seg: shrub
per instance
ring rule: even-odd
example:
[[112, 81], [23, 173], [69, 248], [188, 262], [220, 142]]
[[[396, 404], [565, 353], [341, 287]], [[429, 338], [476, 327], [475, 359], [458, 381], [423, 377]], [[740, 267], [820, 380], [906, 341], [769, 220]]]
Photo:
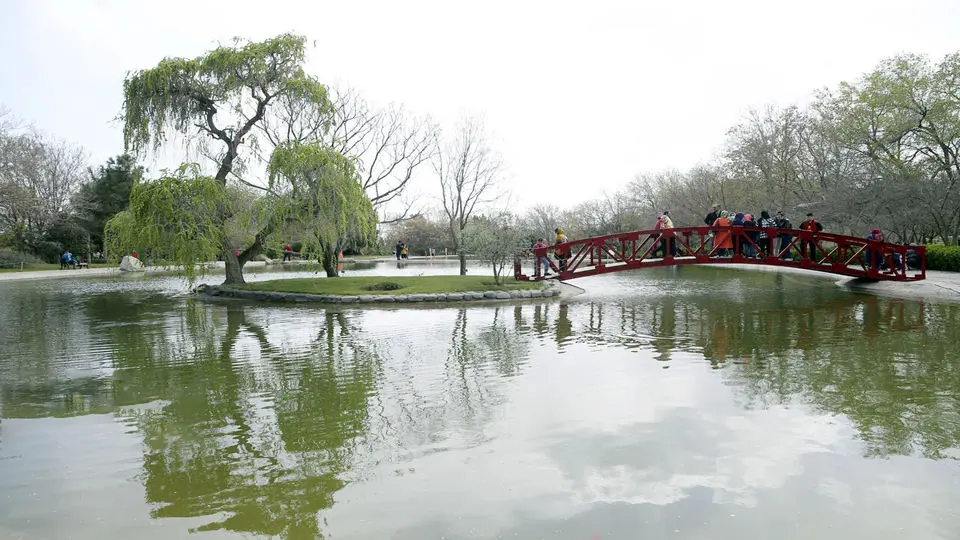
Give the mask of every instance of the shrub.
[[936, 270], [960, 272], [960, 246], [950, 246], [935, 244], [926, 246], [926, 268], [929, 270]]
[[0, 249], [0, 268], [5, 268], [20, 267], [21, 264], [26, 265], [42, 264], [43, 261], [30, 254], [18, 252], [6, 249]]
[[404, 286], [400, 284], [393, 282], [381, 282], [365, 287], [365, 290], [372, 291], [391, 291], [398, 290], [404, 288]]

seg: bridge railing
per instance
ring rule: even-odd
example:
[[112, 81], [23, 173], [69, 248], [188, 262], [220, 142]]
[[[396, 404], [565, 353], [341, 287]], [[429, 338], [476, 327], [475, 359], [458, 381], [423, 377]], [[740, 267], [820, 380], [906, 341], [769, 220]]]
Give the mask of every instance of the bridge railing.
[[532, 279], [523, 272], [523, 259], [539, 260], [562, 280], [642, 267], [693, 264], [719, 264], [742, 263], [793, 267], [877, 280], [913, 281], [925, 279], [925, 246], [901, 245], [832, 233], [770, 228], [729, 226], [725, 227], [689, 227], [636, 231], [571, 241], [563, 244], [527, 250], [515, 262], [515, 277], [520, 280]]

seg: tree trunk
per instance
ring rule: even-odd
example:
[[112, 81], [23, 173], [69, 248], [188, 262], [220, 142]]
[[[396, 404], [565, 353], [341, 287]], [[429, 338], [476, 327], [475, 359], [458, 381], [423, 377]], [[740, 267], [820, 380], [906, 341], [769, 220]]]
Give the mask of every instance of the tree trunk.
[[229, 249], [224, 252], [223, 256], [225, 264], [226, 275], [224, 285], [239, 284], [246, 284], [242, 274], [242, 266], [237, 256], [233, 250]]
[[460, 264], [459, 275], [463, 276], [467, 274], [466, 254], [462, 250], [459, 253], [459, 260]]
[[333, 277], [339, 277], [339, 273], [337, 269], [337, 265], [338, 261], [335, 246], [329, 245], [321, 245], [321, 257], [320, 261], [325, 271], [328, 278]]

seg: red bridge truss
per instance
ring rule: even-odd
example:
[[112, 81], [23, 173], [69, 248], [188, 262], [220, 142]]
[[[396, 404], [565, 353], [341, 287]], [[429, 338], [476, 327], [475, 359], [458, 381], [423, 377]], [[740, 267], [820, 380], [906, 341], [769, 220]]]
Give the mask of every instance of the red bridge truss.
[[[561, 280], [650, 267], [701, 264], [753, 264], [804, 269], [873, 280], [902, 281], [916, 281], [925, 279], [925, 247], [900, 245], [831, 233], [751, 227], [688, 227], [657, 230], [637, 231], [571, 241], [563, 244], [528, 250], [515, 260], [515, 277], [519, 280], [544, 279], [534, 274], [532, 278], [524, 273], [524, 266], [533, 271], [536, 260]], [[908, 268], [908, 262], [917, 265], [916, 269]], [[566, 254], [559, 260], [555, 254]], [[767, 238], [759, 238], [762, 232]]]

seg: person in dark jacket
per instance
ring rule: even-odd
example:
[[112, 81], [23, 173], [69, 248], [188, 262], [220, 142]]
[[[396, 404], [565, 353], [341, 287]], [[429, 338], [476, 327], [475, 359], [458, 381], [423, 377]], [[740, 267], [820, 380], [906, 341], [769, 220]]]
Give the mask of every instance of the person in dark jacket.
[[776, 228], [780, 230], [778, 234], [779, 244], [777, 248], [778, 257], [779, 256], [786, 260], [792, 260], [792, 255], [789, 249], [790, 244], [793, 240], [793, 235], [789, 231], [793, 229], [792, 224], [789, 219], [785, 217], [783, 210], [777, 212], [775, 220], [776, 224]]
[[[705, 225], [712, 227], [717, 220], [721, 215], [721, 206], [719, 203], [715, 203], [712, 207], [711, 212], [707, 214], [704, 220]], [[704, 242], [708, 246], [705, 246], [707, 253], [713, 252], [713, 245], [715, 233], [711, 231]]]
[[770, 256], [773, 249], [773, 239], [765, 229], [776, 228], [776, 222], [769, 214], [767, 210], [761, 210], [758, 226], [762, 228], [759, 234], [759, 246], [765, 257], [766, 256]]
[[741, 228], [741, 230], [734, 229], [733, 235], [734, 247], [734, 254], [742, 256], [745, 242], [742, 238], [743, 234], [742, 230], [745, 213], [741, 212], [736, 212], [731, 224], [732, 226]]
[[[746, 231], [745, 236], [747, 237], [744, 241], [744, 255], [749, 258], [756, 258], [756, 246], [759, 240], [759, 231]], [[743, 223], [743, 227], [748, 228], [754, 228], [758, 225], [751, 214], [745, 214]]]
[[707, 226], [712, 226], [716, 220], [720, 217], [720, 204], [714, 204], [712, 207], [711, 212], [705, 217], [704, 222]]

